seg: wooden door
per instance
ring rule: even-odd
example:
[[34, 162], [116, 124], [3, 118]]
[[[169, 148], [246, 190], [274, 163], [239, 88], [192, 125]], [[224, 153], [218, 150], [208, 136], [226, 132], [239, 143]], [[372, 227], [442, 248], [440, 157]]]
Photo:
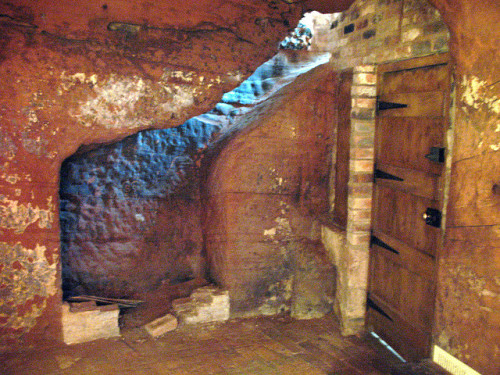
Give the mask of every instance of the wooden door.
[[370, 250], [370, 272], [367, 318], [368, 325], [406, 359], [413, 361], [429, 357], [435, 298], [436, 258], [442, 235], [440, 219], [443, 203], [443, 184], [445, 149], [445, 130], [447, 126], [450, 84], [450, 75], [447, 55], [440, 55], [379, 66], [378, 74], [378, 91], [379, 95], [375, 141], [375, 172], [372, 243]]

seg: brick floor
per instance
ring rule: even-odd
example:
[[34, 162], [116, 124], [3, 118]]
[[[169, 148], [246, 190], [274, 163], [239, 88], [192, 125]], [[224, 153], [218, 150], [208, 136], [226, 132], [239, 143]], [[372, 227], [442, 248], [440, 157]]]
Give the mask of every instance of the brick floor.
[[350, 337], [346, 338], [340, 335], [338, 324], [332, 315], [320, 319], [296, 321], [288, 317], [278, 317], [239, 319], [211, 325], [184, 326], [155, 340], [142, 329], [125, 330], [120, 338], [94, 341], [90, 343], [67, 346], [39, 351], [5, 354], [0, 356], [0, 373], [16, 375], [59, 374], [166, 374], [173, 375], [190, 374], [228, 374], [232, 375], [255, 374], [299, 374], [303, 375], [346, 374], [389, 374], [390, 364], [396, 362], [395, 358], [369, 338]]

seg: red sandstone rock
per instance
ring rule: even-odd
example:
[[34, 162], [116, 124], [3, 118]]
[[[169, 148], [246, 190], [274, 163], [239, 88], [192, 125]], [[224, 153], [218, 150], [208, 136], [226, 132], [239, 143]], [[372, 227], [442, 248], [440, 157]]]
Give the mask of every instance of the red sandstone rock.
[[[242, 2], [258, 12], [247, 12], [248, 8], [233, 11], [239, 3], [197, 2], [194, 11], [176, 1], [174, 10], [157, 11], [140, 2], [108, 2], [106, 7], [100, 2], [69, 2], [57, 7], [50, 1], [38, 1], [35, 6], [26, 1], [0, 3], [0, 76], [4, 78], [0, 87], [1, 257], [0, 264], [2, 295], [0, 310], [1, 350], [61, 342], [61, 300], [59, 268], [59, 234], [57, 208], [58, 176], [61, 161], [83, 144], [115, 140], [143, 128], [173, 126], [196, 113], [204, 112], [229, 87], [234, 87], [238, 69], [244, 76], [273, 53], [276, 42], [287, 33], [279, 15], [290, 6], [284, 2], [272, 2], [280, 9], [275, 10], [264, 3]], [[491, 105], [498, 96], [499, 55], [498, 0], [430, 0], [440, 11], [451, 32], [450, 52], [457, 69], [457, 113], [455, 124], [454, 170], [460, 170], [469, 179], [498, 182], [494, 176], [475, 175], [490, 157], [498, 161], [497, 113]], [[494, 326], [493, 300], [470, 286], [478, 282], [496, 288], [490, 281], [498, 271], [494, 262], [483, 263], [485, 259], [493, 259], [498, 241], [498, 217], [478, 226], [475, 217], [483, 218], [483, 207], [474, 207], [474, 215], [450, 201], [455, 223], [466, 222], [465, 226], [449, 225], [440, 267], [436, 327], [437, 341], [483, 373], [497, 373], [493, 341], [498, 343], [498, 325]], [[184, 89], [198, 89], [196, 97], [189, 106], [181, 107]], [[135, 96], [134, 111], [120, 112], [115, 104]], [[179, 112], [165, 108], [155, 111], [152, 104], [169, 104], [176, 94]], [[204, 77], [203, 85], [187, 84], [184, 76], [191, 72], [195, 80]], [[462, 179], [452, 180], [451, 194], [460, 195]], [[147, 29], [144, 25], [162, 26], [165, 18], [172, 21], [165, 23], [174, 27], [163, 30]], [[163, 83], [182, 88], [167, 94], [162, 92]], [[15, 288], [11, 280], [16, 260], [20, 263]], [[106, 116], [96, 115], [92, 108], [107, 108]], [[311, 0], [309, 4], [329, 5], [331, 1]], [[240, 40], [242, 31], [253, 44]], [[214, 24], [230, 30], [213, 31]], [[457, 311], [475, 313], [469, 316], [457, 315]], [[461, 168], [460, 164], [467, 160], [471, 167]], [[113, 90], [116, 95], [104, 100]], [[287, 18], [293, 24], [296, 15]], [[222, 82], [216, 85], [218, 75]]]
[[[57, 5], [49, 1], [21, 1], [0, 3], [0, 77], [9, 77], [0, 86], [1, 219], [2, 275], [8, 278], [14, 273], [13, 262], [22, 260], [21, 267], [35, 270], [17, 273], [23, 293], [4, 289], [2, 315], [9, 316], [2, 327], [0, 348], [14, 347], [18, 344], [29, 346], [36, 341], [60, 341], [61, 296], [59, 266], [58, 179], [61, 162], [83, 145], [113, 141], [147, 128], [165, 128], [179, 125], [192, 116], [205, 112], [217, 102], [223, 93], [233, 88], [276, 52], [277, 43], [298, 20], [301, 7], [282, 3], [271, 6], [265, 2], [243, 1], [204, 1], [198, 2], [173, 1], [152, 7], [145, 2], [117, 2], [78, 1]], [[35, 298], [39, 298], [28, 312], [17, 309]], [[12, 261], [5, 254], [16, 254]]]

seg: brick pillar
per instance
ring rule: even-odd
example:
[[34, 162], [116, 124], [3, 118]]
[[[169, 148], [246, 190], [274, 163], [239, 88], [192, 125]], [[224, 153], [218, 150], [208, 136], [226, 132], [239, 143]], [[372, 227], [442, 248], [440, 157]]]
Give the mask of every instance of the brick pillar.
[[350, 147], [350, 173], [348, 185], [348, 211], [345, 250], [341, 257], [339, 272], [339, 282], [340, 290], [338, 294], [339, 302], [338, 306], [340, 311], [343, 334], [347, 335], [359, 333], [363, 330], [366, 310], [366, 300], [368, 272], [372, 199], [373, 187], [374, 155], [374, 145], [376, 102], [376, 67], [372, 65], [356, 66], [353, 72], [353, 81], [351, 91], [352, 101]]

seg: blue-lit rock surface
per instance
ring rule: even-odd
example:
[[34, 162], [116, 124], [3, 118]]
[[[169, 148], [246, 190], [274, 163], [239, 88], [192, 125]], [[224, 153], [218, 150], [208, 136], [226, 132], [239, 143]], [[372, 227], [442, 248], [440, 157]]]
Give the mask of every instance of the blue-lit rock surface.
[[175, 129], [146, 131], [127, 138], [116, 144], [104, 146], [84, 154], [72, 157], [64, 163], [61, 173], [61, 217], [64, 290], [67, 294], [82, 293], [115, 296], [124, 296], [154, 288], [162, 281], [168, 280], [175, 282], [199, 276], [203, 268], [201, 253], [202, 244], [199, 217], [198, 174], [195, 163], [198, 156], [197, 149], [209, 139], [213, 126], [198, 126], [194, 121]]

